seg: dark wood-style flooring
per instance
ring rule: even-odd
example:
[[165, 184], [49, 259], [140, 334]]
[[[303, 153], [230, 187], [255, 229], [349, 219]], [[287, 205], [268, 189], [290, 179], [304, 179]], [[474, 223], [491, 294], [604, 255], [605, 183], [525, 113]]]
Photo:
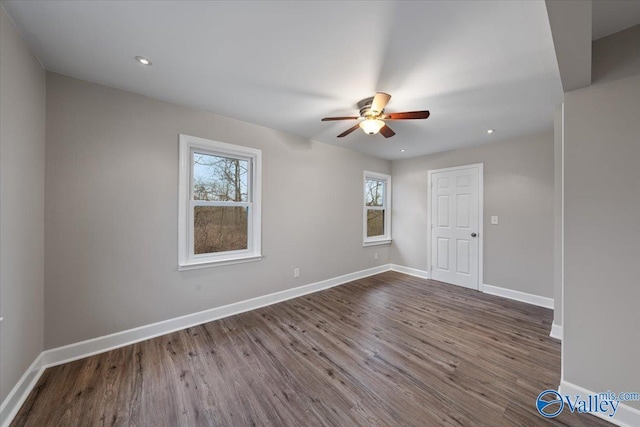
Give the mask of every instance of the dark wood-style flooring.
[[242, 426], [259, 425], [282, 426], [392, 426], [529, 426], [540, 425], [603, 426], [609, 425], [592, 416], [564, 413], [552, 421], [542, 418], [535, 409], [535, 399], [542, 390], [558, 387], [560, 370], [560, 343], [548, 336], [552, 319], [552, 311], [438, 282], [387, 272], [331, 289], [170, 334], [66, 364], [47, 369], [14, 420], [11, 426]]

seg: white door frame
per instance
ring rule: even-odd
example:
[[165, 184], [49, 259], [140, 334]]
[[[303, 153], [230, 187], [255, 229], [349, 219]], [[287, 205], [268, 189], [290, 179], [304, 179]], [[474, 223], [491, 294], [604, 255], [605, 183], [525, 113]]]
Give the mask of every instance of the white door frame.
[[427, 252], [429, 279], [433, 271], [432, 258], [432, 231], [432, 209], [431, 202], [432, 192], [433, 174], [441, 172], [446, 172], [476, 167], [478, 168], [479, 176], [478, 187], [479, 185], [479, 215], [478, 219], [479, 225], [478, 235], [479, 241], [478, 262], [478, 286], [477, 290], [483, 292], [483, 243], [484, 239], [483, 224], [483, 201], [484, 197], [483, 170], [483, 163], [471, 164], [439, 169], [428, 170], [427, 195], [428, 204], [427, 213]]

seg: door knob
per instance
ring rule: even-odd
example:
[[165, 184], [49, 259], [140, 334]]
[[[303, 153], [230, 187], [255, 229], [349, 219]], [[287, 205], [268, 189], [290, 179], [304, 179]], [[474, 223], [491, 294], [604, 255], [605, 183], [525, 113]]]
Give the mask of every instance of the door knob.
[[477, 237], [477, 233], [473, 232], [472, 234], [471, 232], [471, 237], [475, 237], [473, 238]]

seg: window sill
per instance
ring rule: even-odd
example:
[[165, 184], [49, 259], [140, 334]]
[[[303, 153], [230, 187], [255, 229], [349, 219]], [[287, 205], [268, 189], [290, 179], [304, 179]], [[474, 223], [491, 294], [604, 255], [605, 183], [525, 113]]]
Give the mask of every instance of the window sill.
[[375, 240], [367, 241], [363, 242], [363, 247], [375, 246], [380, 245], [387, 245], [392, 243], [392, 239], [385, 239], [381, 240]]
[[261, 254], [257, 255], [251, 255], [229, 259], [211, 260], [182, 264], [178, 266], [178, 271], [184, 271], [214, 267], [230, 265], [250, 262], [259, 261], [262, 259], [262, 255]]

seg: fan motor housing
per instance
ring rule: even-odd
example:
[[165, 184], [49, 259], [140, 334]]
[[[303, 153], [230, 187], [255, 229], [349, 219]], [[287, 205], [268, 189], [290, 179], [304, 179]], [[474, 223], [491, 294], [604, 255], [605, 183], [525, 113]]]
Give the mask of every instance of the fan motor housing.
[[375, 112], [371, 110], [371, 108], [374, 97], [370, 97], [362, 100], [357, 104], [358, 108], [359, 108], [360, 116], [364, 118], [381, 115], [384, 111]]

